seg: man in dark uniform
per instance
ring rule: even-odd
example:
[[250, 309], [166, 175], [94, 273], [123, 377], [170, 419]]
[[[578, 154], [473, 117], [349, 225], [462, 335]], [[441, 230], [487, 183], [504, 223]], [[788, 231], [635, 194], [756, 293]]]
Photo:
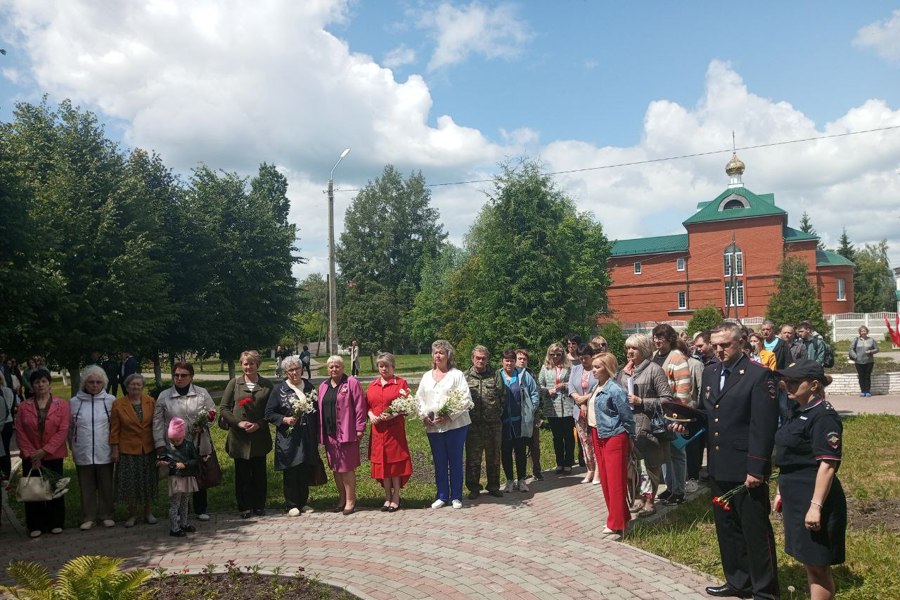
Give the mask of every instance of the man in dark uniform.
[[489, 353], [486, 347], [479, 345], [472, 350], [472, 367], [465, 372], [474, 406], [469, 412], [471, 423], [465, 440], [465, 484], [469, 491], [468, 499], [473, 500], [478, 498], [481, 490], [482, 454], [486, 463], [487, 481], [486, 489], [491, 496], [502, 497], [503, 493], [500, 489], [500, 475], [501, 457], [503, 390], [497, 386], [494, 369], [489, 365]]
[[774, 536], [769, 518], [770, 502], [766, 481], [771, 473], [771, 460], [778, 417], [774, 378], [771, 371], [750, 361], [742, 351], [742, 331], [740, 326], [727, 322], [719, 325], [712, 334], [711, 340], [720, 362], [706, 367], [702, 378], [700, 403], [708, 422], [708, 466], [713, 496], [719, 496], [740, 485], [747, 486], [747, 491], [735, 495], [728, 510], [716, 505], [713, 510], [726, 584], [707, 587], [706, 592], [713, 596], [764, 599], [779, 599]]

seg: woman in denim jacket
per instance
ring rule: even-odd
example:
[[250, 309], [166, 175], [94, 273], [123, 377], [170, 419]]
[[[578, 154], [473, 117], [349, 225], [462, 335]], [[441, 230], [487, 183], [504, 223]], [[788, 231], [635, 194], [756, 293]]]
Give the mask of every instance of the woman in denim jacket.
[[631, 437], [634, 433], [635, 423], [626, 392], [612, 379], [619, 369], [614, 354], [604, 352], [594, 356], [592, 360], [592, 372], [598, 383], [589, 402], [589, 408], [594, 414], [595, 427], [591, 427], [591, 436], [602, 483], [602, 490], [608, 513], [607, 522], [602, 534], [613, 540], [620, 540], [630, 519], [629, 502], [627, 489], [628, 467], [631, 449]]

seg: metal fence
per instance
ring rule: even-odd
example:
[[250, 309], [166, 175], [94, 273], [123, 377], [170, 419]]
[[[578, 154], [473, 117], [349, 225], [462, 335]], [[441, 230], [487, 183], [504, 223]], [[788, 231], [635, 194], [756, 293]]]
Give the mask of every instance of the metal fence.
[[[871, 338], [882, 341], [887, 330], [885, 322], [886, 317], [890, 322], [892, 327], [895, 327], [897, 312], [880, 312], [878, 313], [846, 313], [830, 315], [826, 315], [826, 321], [830, 327], [830, 336], [833, 341], [851, 340], [858, 335], [858, 328], [862, 325], [868, 327]], [[667, 321], [651, 321], [623, 324], [623, 332], [627, 335], [634, 333], [641, 333], [650, 334], [655, 326], [659, 324], [668, 324], [678, 331], [685, 329], [689, 321], [681, 320], [669, 320]], [[763, 323], [764, 317], [741, 318], [741, 323], [756, 330]]]

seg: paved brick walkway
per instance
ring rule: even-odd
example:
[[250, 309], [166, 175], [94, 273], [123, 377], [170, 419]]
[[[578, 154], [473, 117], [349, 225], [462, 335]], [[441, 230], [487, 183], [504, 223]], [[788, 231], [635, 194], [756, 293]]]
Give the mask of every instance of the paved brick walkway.
[[127, 558], [126, 565], [197, 571], [208, 563], [222, 564], [232, 558], [241, 566], [257, 565], [292, 572], [299, 566], [364, 598], [383, 599], [443, 598], [448, 599], [491, 597], [529, 600], [541, 598], [692, 599], [707, 598], [702, 589], [712, 581], [683, 567], [624, 544], [603, 540], [598, 534], [605, 524], [605, 511], [599, 487], [578, 484], [581, 475], [559, 478], [549, 473], [545, 482], [534, 482], [528, 495], [516, 492], [498, 500], [485, 495], [476, 502], [466, 502], [463, 509], [407, 509], [391, 514], [368, 509], [349, 516], [318, 512], [296, 518], [273, 514], [245, 521], [232, 514], [215, 515], [208, 523], [195, 523], [199, 531], [184, 540], [169, 537], [162, 518], [157, 526], [139, 525], [131, 529], [66, 530], [61, 536], [45, 535], [33, 540], [4, 523], [0, 538], [0, 563], [14, 557], [40, 561], [54, 569], [72, 557], [84, 554], [102, 554]]

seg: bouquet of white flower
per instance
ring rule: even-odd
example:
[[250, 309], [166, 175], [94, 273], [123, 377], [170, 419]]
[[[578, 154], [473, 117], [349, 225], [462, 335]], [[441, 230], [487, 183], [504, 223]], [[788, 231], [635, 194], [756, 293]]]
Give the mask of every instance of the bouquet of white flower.
[[399, 397], [393, 400], [389, 406], [383, 412], [389, 415], [418, 415], [418, 404], [414, 396], [407, 389], [401, 389]]
[[[298, 420], [303, 416], [309, 414], [314, 413], [316, 409], [317, 399], [317, 394], [315, 390], [313, 390], [306, 394], [299, 396], [295, 394], [290, 401], [292, 409], [292, 416]], [[288, 434], [292, 433], [294, 427], [292, 426], [288, 428]]]
[[437, 417], [449, 417], [458, 413], [469, 410], [475, 406], [471, 399], [465, 397], [463, 391], [455, 387], [448, 393], [443, 405], [437, 412]]

